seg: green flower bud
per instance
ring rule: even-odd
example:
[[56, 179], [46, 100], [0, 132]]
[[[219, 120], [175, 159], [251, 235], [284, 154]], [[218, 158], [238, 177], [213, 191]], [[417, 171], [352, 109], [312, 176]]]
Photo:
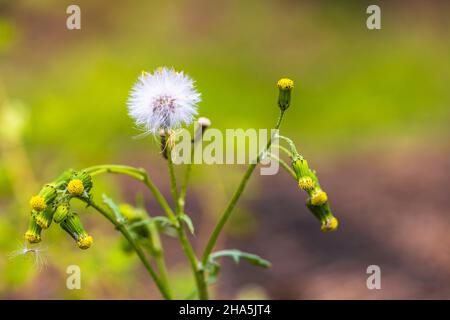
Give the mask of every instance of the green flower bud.
[[319, 189], [317, 190], [316, 190], [312, 193], [310, 201], [312, 205], [319, 206], [325, 204], [328, 200], [328, 198], [327, 193]]
[[30, 243], [39, 243], [41, 240], [41, 233], [42, 229], [36, 222], [33, 216], [31, 218], [30, 216], [29, 226], [27, 230], [24, 235], [25, 239]]
[[298, 158], [292, 162], [292, 167], [293, 169], [296, 174], [298, 180], [299, 180], [304, 177], [311, 176], [311, 172], [312, 173], [308, 165], [308, 163], [306, 159], [302, 158]]
[[92, 188], [93, 185], [91, 176], [87, 173], [83, 171], [84, 172], [77, 172], [73, 174], [70, 180], [67, 185], [67, 191], [73, 196], [80, 196], [84, 194], [84, 192], [89, 193]]
[[69, 212], [70, 208], [70, 206], [68, 203], [64, 203], [57, 206], [54, 216], [53, 217], [53, 218], [56, 223], [60, 223], [66, 217]]
[[309, 200], [306, 204], [307, 207], [320, 222], [321, 224], [321, 230], [325, 232], [332, 231], [336, 230], [338, 226], [338, 221], [333, 215], [328, 204], [328, 203], [319, 206], [313, 205]]
[[72, 212], [67, 215], [65, 219], [61, 221], [60, 225], [77, 243], [80, 249], [86, 249], [91, 246], [93, 242], [93, 238], [87, 234], [79, 218], [78, 214]]
[[31, 196], [30, 202], [30, 206], [32, 210], [40, 212], [46, 210], [49, 204], [53, 202], [57, 195], [57, 191], [54, 187], [50, 185], [46, 185], [40, 190], [39, 194], [32, 197]]
[[43, 229], [48, 229], [51, 224], [55, 211], [55, 207], [53, 206], [48, 206], [45, 211], [37, 212], [34, 216], [34, 218], [37, 224]]
[[278, 81], [277, 85], [279, 89], [279, 93], [278, 104], [281, 110], [284, 111], [290, 106], [292, 88], [294, 87], [294, 83], [291, 79], [283, 78]]

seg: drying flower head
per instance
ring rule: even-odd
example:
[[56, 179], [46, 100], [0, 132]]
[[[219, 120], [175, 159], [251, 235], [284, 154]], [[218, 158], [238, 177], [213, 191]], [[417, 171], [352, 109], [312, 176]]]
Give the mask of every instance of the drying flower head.
[[176, 128], [183, 124], [190, 124], [197, 113], [197, 104], [200, 100], [200, 95], [194, 87], [194, 81], [182, 72], [177, 72], [173, 69], [164, 68], [157, 69], [154, 73], [143, 72], [134, 86], [131, 91], [128, 103], [128, 108], [129, 114], [135, 121], [138, 126], [142, 128], [148, 133], [157, 133], [159, 129], [169, 129]]

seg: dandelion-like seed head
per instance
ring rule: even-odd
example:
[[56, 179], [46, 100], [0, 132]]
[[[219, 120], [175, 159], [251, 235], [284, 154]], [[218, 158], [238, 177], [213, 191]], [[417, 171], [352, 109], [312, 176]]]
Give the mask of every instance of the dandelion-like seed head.
[[47, 207], [46, 201], [45, 200], [42, 196], [36, 195], [30, 198], [30, 207], [34, 210], [39, 212], [40, 211], [44, 211]]
[[194, 81], [182, 72], [177, 72], [173, 69], [163, 67], [158, 69], [153, 73], [143, 72], [134, 86], [131, 91], [128, 103], [128, 113], [135, 121], [138, 126], [142, 128], [148, 133], [157, 133], [159, 129], [171, 129], [176, 128], [184, 124], [189, 125], [193, 120], [195, 115], [197, 115], [197, 104], [200, 100], [200, 95], [194, 87]]
[[311, 197], [311, 204], [315, 206], [319, 206], [324, 204], [327, 202], [328, 198], [327, 193], [321, 190], [317, 190], [319, 191], [314, 192]]
[[70, 181], [67, 186], [67, 190], [70, 194], [74, 196], [78, 196], [82, 195], [84, 191], [84, 187], [83, 182], [79, 179], [74, 179]]

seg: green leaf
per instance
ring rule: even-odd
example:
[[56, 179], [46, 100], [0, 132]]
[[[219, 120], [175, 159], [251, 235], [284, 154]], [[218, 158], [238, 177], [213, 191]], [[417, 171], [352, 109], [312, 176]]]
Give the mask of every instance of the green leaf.
[[270, 262], [262, 258], [257, 255], [244, 252], [241, 251], [236, 249], [228, 249], [230, 250], [225, 250], [214, 252], [216, 253], [211, 254], [210, 259], [210, 260], [214, 262], [217, 258], [224, 257], [231, 257], [237, 265], [239, 263], [241, 259], [243, 259], [253, 265], [265, 268], [269, 268], [272, 264]]
[[179, 219], [184, 222], [187, 226], [191, 234], [194, 234], [194, 228], [193, 223], [191, 219], [187, 214], [184, 213], [179, 216]]
[[176, 228], [168, 217], [162, 216], [157, 216], [153, 218], [150, 219], [153, 221], [160, 232], [170, 236], [172, 237], [176, 237], [177, 236], [177, 232]]
[[115, 216], [116, 220], [119, 224], [125, 224], [126, 222], [126, 218], [122, 216], [122, 215], [118, 206], [113, 200], [104, 194], [103, 193], [102, 197], [104, 204], [109, 207]]
[[212, 284], [216, 281], [221, 268], [221, 267], [217, 259], [223, 257], [231, 257], [236, 264], [238, 264], [242, 258], [253, 265], [265, 268], [269, 268], [272, 264], [270, 262], [262, 258], [257, 255], [248, 253], [235, 249], [231, 249], [227, 250], [223, 250], [215, 252], [211, 254], [208, 262], [205, 267], [205, 268], [208, 273], [208, 284]]

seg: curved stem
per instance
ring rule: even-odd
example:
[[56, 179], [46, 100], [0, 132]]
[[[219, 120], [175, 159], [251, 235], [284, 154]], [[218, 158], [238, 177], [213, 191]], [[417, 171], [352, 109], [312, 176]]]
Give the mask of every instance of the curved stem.
[[297, 177], [295, 173], [287, 163], [283, 160], [277, 156], [271, 153], [269, 153], [268, 156], [278, 162], [293, 178], [297, 180]]
[[146, 258], [145, 254], [141, 248], [137, 244], [123, 224], [119, 223], [105, 210], [100, 206], [95, 203], [91, 200], [80, 199], [84, 202], [95, 209], [112, 223], [122, 234], [127, 240], [133, 248], [143, 264], [157, 286], [162, 295], [166, 299], [171, 299], [170, 294], [153, 269], [149, 262]]
[[278, 144], [272, 144], [271, 148], [277, 148], [285, 153], [287, 156], [292, 157], [292, 155], [291, 151], [290, 151], [286, 148], [285, 147]]
[[137, 168], [129, 166], [119, 165], [99, 165], [95, 166], [89, 167], [83, 170], [93, 176], [104, 173], [114, 173], [127, 175], [140, 181], [145, 184], [152, 193], [157, 201], [161, 207], [165, 212], [172, 222], [176, 223], [176, 217], [165, 198], [154, 184], [145, 170], [141, 168]]
[[[255, 162], [250, 164], [241, 181], [237, 189], [230, 200], [227, 206], [222, 214], [209, 239], [202, 257], [202, 264], [205, 265], [208, 261], [208, 259], [216, 243], [219, 236], [230, 216], [236, 204], [245, 188], [247, 183], [258, 163], [260, 162], [262, 154], [267, 151], [270, 147], [272, 142], [272, 137], [270, 137], [266, 147], [257, 157]], [[280, 115], [276, 124], [274, 128], [278, 130], [280, 126], [284, 115], [284, 111], [280, 110]]]

